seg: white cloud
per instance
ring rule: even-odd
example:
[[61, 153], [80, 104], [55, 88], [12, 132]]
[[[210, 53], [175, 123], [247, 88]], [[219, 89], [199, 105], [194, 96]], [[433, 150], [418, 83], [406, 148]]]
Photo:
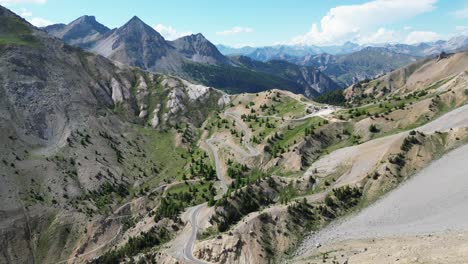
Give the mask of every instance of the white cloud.
[[441, 39], [441, 35], [438, 34], [434, 32], [428, 31], [414, 31], [409, 34], [408, 35], [405, 40], [405, 43], [410, 44], [414, 44], [424, 42], [430, 42], [435, 41]]
[[170, 26], [166, 26], [162, 24], [157, 24], [157, 25], [153, 27], [153, 28], [161, 34], [165, 39], [169, 40], [173, 40], [181, 37], [184, 36], [192, 34], [192, 32], [180, 32]]
[[467, 35], [468, 35], [468, 26], [456, 26], [456, 28], [455, 28], [458, 34]]
[[43, 4], [47, 2], [47, 0], [0, 0], [0, 4], [2, 5], [6, 5], [23, 4], [30, 4], [28, 3], [37, 4]]
[[218, 32], [215, 33], [218, 35], [222, 35], [226, 36], [229, 35], [233, 35], [241, 33], [250, 33], [254, 31], [252, 28], [246, 27], [236, 26], [230, 29]]
[[33, 14], [29, 11], [24, 9], [23, 8], [20, 14], [20, 16], [24, 18], [31, 17], [32, 15]]
[[314, 23], [308, 33], [293, 38], [290, 42], [291, 44], [308, 45], [326, 45], [339, 44], [348, 41], [352, 41], [361, 43], [373, 38], [378, 39], [382, 37], [382, 27], [394, 23], [402, 21], [422, 13], [428, 12], [434, 9], [437, 0], [374, 0], [362, 4], [337, 6], [329, 10], [326, 16], [321, 19], [320, 25]]
[[411, 30], [414, 28], [410, 26], [406, 26], [405, 25], [404, 30]]
[[37, 17], [33, 16], [32, 12], [29, 11], [25, 9], [22, 9], [20, 16], [27, 20], [29, 22], [33, 25], [37, 27], [43, 27], [53, 24], [55, 23], [45, 18]]
[[468, 18], [468, 8], [464, 8], [464, 9], [453, 12], [453, 15], [457, 18], [461, 19], [465, 19]]
[[395, 42], [396, 42], [401, 38], [400, 33], [393, 30], [389, 30], [384, 28], [379, 28], [376, 32], [368, 36], [364, 37], [362, 37], [359, 41], [360, 43], [367, 44], [390, 43]]

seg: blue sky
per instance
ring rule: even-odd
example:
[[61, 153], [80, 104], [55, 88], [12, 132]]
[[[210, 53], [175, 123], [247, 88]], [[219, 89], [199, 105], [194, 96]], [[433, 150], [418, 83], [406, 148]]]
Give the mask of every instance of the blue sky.
[[257, 46], [279, 44], [324, 45], [340, 44], [346, 41], [365, 43], [399, 42], [412, 43], [448, 38], [455, 35], [468, 33], [468, 0], [312, 0], [289, 0], [285, 1], [249, 0], [224, 1], [220, 0], [141, 0], [137, 1], [119, 0], [110, 1], [106, 0], [0, 0], [0, 4], [4, 5], [21, 15], [36, 25], [42, 26], [51, 23], [68, 23], [82, 15], [95, 15], [98, 21], [111, 28], [121, 26], [135, 14], [148, 24], [154, 27], [169, 40], [185, 34], [202, 32], [212, 42], [235, 46], [250, 45]]

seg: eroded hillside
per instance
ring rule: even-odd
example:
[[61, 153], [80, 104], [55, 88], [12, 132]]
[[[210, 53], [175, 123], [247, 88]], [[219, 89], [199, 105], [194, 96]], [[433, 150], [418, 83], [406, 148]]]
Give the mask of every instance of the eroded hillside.
[[[336, 260], [317, 250], [313, 234], [334, 221], [368, 206], [449, 151], [466, 143], [468, 139], [468, 109], [465, 104], [468, 98], [467, 53], [458, 53], [416, 63], [374, 80], [359, 83], [345, 90], [341, 107], [317, 103], [299, 95], [279, 90], [229, 95], [213, 88], [194, 84], [175, 77], [151, 73], [119, 64], [70, 46], [37, 29], [4, 8], [0, 8], [0, 20], [5, 27], [0, 28], [0, 127], [1, 159], [0, 194], [3, 202], [0, 209], [1, 247], [0, 263], [112, 263], [137, 261], [143, 263], [274, 263], [316, 260], [332, 263]], [[354, 251], [348, 248], [335, 256], [345, 261]], [[382, 240], [380, 248], [389, 242]]]

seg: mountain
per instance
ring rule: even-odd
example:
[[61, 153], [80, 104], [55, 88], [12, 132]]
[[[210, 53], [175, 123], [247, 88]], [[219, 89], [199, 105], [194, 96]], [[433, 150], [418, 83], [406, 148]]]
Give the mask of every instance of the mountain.
[[347, 42], [341, 45], [321, 46], [281, 45], [258, 47], [248, 47], [235, 48], [222, 45], [218, 45], [220, 51], [225, 55], [242, 55], [250, 57], [257, 60], [264, 61], [293, 57], [302, 57], [312, 55], [316, 55], [324, 53], [334, 55], [342, 55], [357, 52], [368, 47], [384, 47], [396, 53], [401, 53], [413, 56], [428, 56], [440, 53], [441, 51], [449, 52], [465, 50], [468, 48], [468, 36], [463, 35], [452, 38], [446, 41], [442, 40], [434, 42], [426, 42], [415, 44], [392, 44], [388, 43], [382, 44], [371, 44], [361, 45], [351, 42]]
[[219, 44], [215, 46], [217, 47], [217, 49], [224, 55], [244, 55], [252, 52], [257, 48], [249, 46], [245, 46], [240, 48], [236, 48], [220, 44]]
[[250, 47], [248, 46], [239, 48], [235, 48], [223, 45], [217, 45], [218, 49], [225, 55], [244, 55], [260, 61], [265, 61], [287, 57], [300, 57], [309, 55], [313, 55], [325, 53], [335, 54], [344, 54], [359, 51], [363, 47], [355, 43], [347, 42], [342, 45], [326, 46], [316, 46], [294, 45], [281, 45], [258, 47]]
[[[402, 247], [408, 247], [403, 257], [430, 262], [435, 259], [456, 259], [449, 263], [463, 263], [464, 257], [460, 238], [466, 230], [465, 207], [467, 187], [463, 159], [468, 151], [450, 153], [435, 166], [430, 163], [468, 141], [468, 73], [466, 69], [468, 52], [448, 53], [418, 61], [373, 80], [362, 81], [340, 92], [344, 100], [342, 108], [317, 103], [303, 96], [280, 90], [232, 95], [176, 77], [144, 71], [77, 48], [45, 33], [0, 5], [0, 168], [0, 263], [260, 263], [301, 263], [323, 261], [345, 263], [356, 257], [371, 263], [394, 262]], [[229, 80], [236, 71], [266, 82], [290, 82], [292, 86], [308, 79], [327, 80], [318, 69], [274, 60], [265, 63], [238, 56], [230, 59], [230, 64], [186, 63], [198, 67], [207, 67], [209, 74], [202, 74], [206, 79], [216, 75], [224, 82], [246, 81], [240, 78]], [[377, 206], [413, 181], [419, 180], [397, 200], [400, 205], [410, 196], [417, 201], [405, 210], [398, 210], [393, 202], [375, 214], [368, 224], [356, 218]], [[388, 209], [394, 210], [398, 216], [386, 224], [391, 241], [373, 236], [373, 231], [363, 240], [361, 231], [381, 229], [381, 220], [389, 218]], [[422, 255], [411, 247], [436, 249], [448, 241], [457, 246]], [[436, 180], [423, 195], [415, 195], [427, 181], [427, 170], [432, 172], [429, 178], [445, 182], [442, 189]], [[461, 183], [455, 196], [449, 178]], [[331, 223], [342, 223], [349, 228], [329, 229]], [[437, 206], [437, 217], [428, 209], [428, 204]], [[460, 228], [456, 240], [453, 234], [453, 224]], [[437, 234], [437, 239], [427, 237], [428, 232]], [[414, 226], [415, 212], [420, 220]], [[409, 234], [396, 227], [407, 227]], [[353, 222], [341, 221], [350, 216]]]
[[182, 37], [170, 42], [177, 50], [178, 52], [182, 54], [187, 58], [194, 62], [212, 64], [217, 64], [215, 65], [224, 64], [229, 64], [229, 60], [220, 53], [216, 47], [201, 34], [199, 32], [198, 34], [186, 36]]
[[[84, 16], [65, 26], [59, 24], [46, 27], [43, 29], [52, 35], [62, 39], [72, 45], [79, 46], [93, 52], [128, 65], [135, 66], [155, 72], [161, 72], [175, 74], [182, 71], [182, 64], [189, 62], [215, 64], [229, 64], [229, 60], [220, 53], [213, 44], [208, 41], [203, 35], [199, 34], [187, 36], [171, 41], [167, 41], [155, 30], [146, 24], [139, 18], [135, 16], [122, 26], [118, 28], [111, 30], [97, 22], [94, 17]], [[189, 77], [186, 73], [185, 77]]]
[[[130, 197], [130, 190], [144, 189], [143, 185], [151, 187], [151, 182], [157, 186], [166, 178], [175, 179], [186, 163], [187, 147], [176, 147], [173, 143], [171, 128], [178, 124], [184, 124], [186, 140], [190, 141], [190, 130], [199, 126], [211, 112], [222, 108], [229, 98], [219, 90], [193, 84], [174, 77], [150, 73], [114, 62], [101, 56], [95, 55], [72, 46], [36, 28], [7, 9], [0, 6], [0, 145], [0, 196], [2, 200], [0, 207], [0, 263], [54, 263], [71, 257], [93, 243], [103, 243], [98, 237], [100, 232], [107, 232], [109, 222], [105, 217]], [[81, 250], [79, 244], [90, 237]]]
[[279, 45], [276, 46], [266, 47], [262, 47], [258, 48], [253, 51], [246, 54], [241, 54], [249, 57], [256, 60], [265, 62], [271, 60], [282, 59], [290, 57], [298, 57], [307, 55], [312, 54], [318, 54], [323, 52], [320, 48], [313, 46], [297, 46]]
[[257, 92], [275, 88], [301, 93], [307, 91], [308, 96], [313, 96], [330, 89], [335, 89], [336, 85], [331, 85], [328, 81], [322, 82], [317, 78], [306, 81], [296, 78], [291, 78], [285, 75], [276, 76], [270, 72], [259, 71], [250, 68], [245, 65], [238, 65], [229, 58], [220, 53], [216, 47], [201, 34], [185, 36], [173, 41], [166, 41], [158, 32], [138, 18], [134, 17], [120, 28], [109, 30], [101, 25], [92, 17], [84, 16], [67, 25], [55, 25], [44, 28], [49, 33], [66, 41], [103, 56], [127, 65], [135, 66], [148, 71], [169, 74], [210, 86], [216, 87], [231, 92]]
[[43, 28], [45, 31], [54, 36], [61, 39], [70, 44], [84, 48], [90, 47], [104, 35], [110, 31], [110, 29], [96, 21], [96, 18], [93, 16], [83, 16], [66, 25], [64, 24], [57, 24], [48, 26]]
[[382, 46], [397, 53], [408, 54], [414, 56], [429, 56], [438, 54], [442, 52], [453, 52], [467, 50], [468, 48], [468, 35], [462, 35], [454, 37], [446, 41], [445, 40], [435, 41], [437, 42], [420, 43], [412, 45], [404, 44], [385, 44]]
[[316, 67], [332, 78], [338, 83], [344, 86], [348, 86], [356, 82], [366, 79], [370, 79], [410, 63], [416, 61], [417, 57], [412, 56], [405, 54], [397, 53], [386, 48], [372, 47], [367, 47], [359, 51], [350, 54], [334, 55], [328, 54], [310, 55], [299, 58], [295, 57], [289, 58], [286, 60], [299, 65], [304, 65]]
[[177, 52], [176, 48], [171, 45], [156, 31], [141, 20], [135, 16], [121, 27], [113, 30], [104, 36], [92, 46], [87, 49], [90, 51], [96, 53], [128, 65], [139, 67], [143, 69], [153, 71], [168, 72], [179, 69], [179, 65], [184, 58]]
[[287, 79], [300, 84], [304, 87], [303, 90], [295, 91], [294, 92], [306, 95], [308, 97], [312, 97], [335, 90], [342, 88], [338, 85], [330, 78], [315, 67], [301, 66], [281, 60], [272, 60], [265, 63], [263, 62], [257, 61], [245, 56], [237, 56], [235, 57], [231, 57], [233, 61], [242, 66], [255, 71], [269, 74]]
[[366, 97], [381, 98], [389, 94], [402, 94], [416, 91], [424, 93], [424, 90], [432, 93], [441, 92], [434, 88], [443, 87], [438, 90], [446, 90], [450, 91], [450, 85], [456, 85], [461, 86], [466, 82], [467, 74], [466, 70], [468, 61], [468, 51], [456, 53], [443, 53], [433, 58], [427, 58], [397, 69], [371, 81], [364, 81], [353, 85], [344, 90], [344, 94], [349, 101], [359, 101]]

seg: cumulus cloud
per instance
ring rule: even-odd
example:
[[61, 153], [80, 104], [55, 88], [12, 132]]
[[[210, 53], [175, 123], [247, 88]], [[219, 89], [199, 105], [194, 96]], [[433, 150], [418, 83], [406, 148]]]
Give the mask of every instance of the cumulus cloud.
[[2, 5], [6, 5], [23, 4], [30, 4], [28, 3], [37, 4], [43, 4], [47, 2], [47, 0], [0, 0], [0, 4]]
[[453, 15], [457, 18], [461, 19], [465, 19], [468, 18], [468, 8], [464, 8], [464, 9], [453, 12]]
[[405, 40], [405, 43], [410, 44], [415, 44], [423, 42], [430, 42], [435, 41], [441, 39], [441, 35], [438, 34], [434, 32], [428, 31], [414, 31], [410, 33], [409, 33]]
[[384, 28], [379, 28], [376, 32], [367, 36], [363, 36], [359, 41], [361, 43], [366, 44], [387, 43], [395, 42], [399, 39], [401, 34], [398, 32], [393, 30], [389, 30]]
[[37, 27], [42, 27], [54, 24], [53, 22], [47, 19], [39, 17], [33, 16], [32, 12], [29, 11], [25, 9], [22, 9], [20, 16], [27, 20], [29, 22], [33, 25]]
[[49, 25], [54, 24], [53, 22], [44, 18], [38, 17], [34, 17], [27, 19], [31, 24], [37, 27], [44, 27]]
[[455, 28], [458, 34], [464, 35], [468, 35], [468, 26], [456, 26], [456, 28]]
[[310, 45], [326, 45], [337, 44], [350, 41], [362, 43], [372, 39], [378, 40], [383, 38], [384, 29], [382, 27], [389, 24], [399, 22], [422, 13], [428, 12], [434, 9], [437, 0], [374, 0], [362, 4], [337, 6], [333, 8], [321, 19], [320, 25], [314, 23], [308, 33], [293, 38], [290, 42], [291, 44]]
[[235, 26], [233, 28], [218, 32], [215, 33], [218, 35], [222, 35], [226, 36], [229, 35], [233, 35], [241, 33], [250, 33], [254, 31], [252, 28], [247, 27]]
[[32, 15], [32, 13], [30, 11], [23, 9], [20, 14], [20, 16], [24, 18], [31, 17]]
[[185, 32], [180, 32], [175, 29], [175, 28], [161, 24], [158, 24], [153, 27], [153, 28], [161, 34], [165, 39], [169, 40], [173, 40], [181, 37], [184, 36], [192, 34], [193, 33], [189, 31]]

